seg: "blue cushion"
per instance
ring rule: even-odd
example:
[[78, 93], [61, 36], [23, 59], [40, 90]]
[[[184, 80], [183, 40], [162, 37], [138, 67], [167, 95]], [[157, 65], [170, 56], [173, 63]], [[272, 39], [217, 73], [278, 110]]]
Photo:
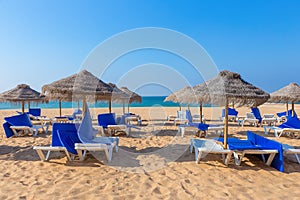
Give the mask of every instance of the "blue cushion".
[[[261, 147], [257, 145], [256, 145], [250, 141], [248, 140], [243, 140], [236, 138], [228, 138], [228, 145], [230, 150], [237, 150], [254, 149], [260, 149]], [[217, 140], [221, 142], [224, 142], [224, 138], [215, 138], [215, 140]]]
[[29, 108], [29, 112], [28, 113], [34, 116], [41, 116], [41, 108]]
[[[228, 115], [232, 115], [237, 116], [238, 115], [238, 111], [237, 111], [233, 108], [228, 108]], [[222, 117], [225, 117], [225, 109], [222, 109]]]
[[199, 123], [198, 125], [198, 129], [202, 130], [203, 131], [209, 130], [208, 129], [209, 125], [203, 123]]
[[[186, 118], [191, 124], [193, 122], [192, 117], [190, 110], [187, 109], [186, 112]], [[200, 117], [202, 117], [201, 115]]]
[[7, 138], [12, 137], [14, 134], [11, 128], [10, 127], [11, 125], [7, 122], [6, 121], [3, 125], [4, 130]]
[[[280, 112], [276, 113], [278, 117], [286, 116], [286, 111], [282, 111], [284, 112]], [[288, 110], [288, 114], [289, 116], [292, 112], [292, 110]]]
[[52, 129], [52, 144], [50, 145], [55, 146], [63, 146], [63, 145], [59, 139], [57, 132], [58, 130], [68, 132], [77, 132], [77, 130], [79, 126], [79, 124], [69, 123], [54, 123]]
[[290, 117], [286, 119], [288, 120], [277, 127], [281, 128], [291, 128], [300, 129], [300, 121], [297, 116], [293, 116], [295, 117]]
[[[284, 171], [283, 152], [282, 144], [278, 142], [271, 140], [256, 134], [252, 132], [248, 131], [247, 134], [247, 140], [242, 140], [235, 138], [228, 138], [228, 143], [229, 149], [234, 150], [258, 149], [274, 149], [278, 150], [278, 152], [275, 156], [271, 165], [273, 167], [278, 170], [282, 172]], [[224, 142], [224, 138], [216, 138], [216, 140], [223, 142]], [[265, 155], [266, 160], [267, 160], [269, 155]], [[258, 158], [263, 159], [259, 155]]]
[[[278, 152], [275, 156], [271, 165], [273, 167], [278, 170], [282, 172], [284, 171], [283, 150], [282, 144], [276, 141], [271, 140], [256, 134], [252, 132], [248, 131], [247, 134], [248, 139], [252, 140], [256, 145], [260, 145], [261, 147], [261, 149], [274, 149], [278, 150]], [[268, 159], [268, 158], [269, 157], [265, 158]], [[259, 158], [261, 158], [260, 156]]]
[[[286, 115], [286, 111], [281, 112], [277, 113], [278, 118], [279, 117], [286, 116], [287, 118], [292, 117], [292, 110], [290, 110], [292, 109], [288, 110], [288, 115]], [[297, 116], [296, 112], [295, 111], [295, 116]]]
[[251, 108], [252, 113], [254, 114], [255, 118], [259, 120], [259, 123], [261, 123], [262, 119], [260, 112], [258, 108]]
[[32, 127], [32, 123], [31, 123], [30, 119], [26, 113], [24, 113], [24, 114], [12, 116], [10, 117], [6, 117], [4, 118], [10, 125], [15, 126], [27, 126]]
[[106, 113], [102, 114], [99, 114], [98, 117], [98, 125], [103, 127], [106, 128], [107, 128], [108, 125], [117, 125], [115, 118], [115, 114], [113, 113]]
[[77, 131], [63, 130], [57, 130], [57, 134], [60, 141], [62, 145], [66, 148], [68, 152], [75, 154], [77, 154], [77, 151], [75, 149], [75, 143], [81, 143], [81, 142], [78, 136]]

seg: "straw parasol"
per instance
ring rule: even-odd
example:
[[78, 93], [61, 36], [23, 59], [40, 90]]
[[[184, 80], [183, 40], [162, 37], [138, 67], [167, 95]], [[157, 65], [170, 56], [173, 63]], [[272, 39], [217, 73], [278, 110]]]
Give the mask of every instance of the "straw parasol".
[[127, 110], [129, 113], [129, 107], [131, 103], [136, 102], [141, 103], [142, 101], [142, 97], [136, 93], [130, 90], [126, 87], [121, 87], [120, 89], [114, 84], [110, 83], [108, 84], [114, 88], [114, 89], [112, 97], [112, 101], [123, 104], [123, 113], [125, 113], [125, 104], [127, 101], [128, 105]]
[[[120, 88], [127, 96], [126, 100], [127, 99], [125, 102], [127, 101], [128, 103], [127, 112], [129, 112], [129, 108], [130, 104], [134, 102], [141, 103], [142, 101], [142, 97], [136, 93], [130, 90], [126, 87], [124, 87], [124, 86]], [[125, 109], [123, 106], [123, 111], [124, 113]]]
[[194, 87], [195, 94], [201, 94], [201, 99], [206, 102], [210, 102], [214, 104], [217, 104], [221, 106], [225, 106], [225, 115], [224, 138], [224, 147], [227, 148], [228, 123], [228, 106], [231, 102], [238, 106], [243, 106], [256, 107], [266, 102], [270, 98], [269, 94], [257, 87], [247, 82], [241, 78], [240, 74], [232, 72], [226, 70], [219, 72], [218, 76], [208, 81]]
[[[84, 102], [83, 104], [84, 106], [86, 101], [90, 101], [105, 100], [110, 101], [113, 89], [113, 88], [86, 70], [83, 70], [78, 73], [54, 82], [50, 84], [44, 85], [42, 88], [42, 93], [50, 100], [59, 100], [60, 106], [60, 116], [61, 114], [61, 101], [73, 101], [75, 100]], [[111, 106], [109, 110], [111, 113]]]
[[290, 84], [272, 93], [271, 92], [271, 97], [269, 100], [269, 102], [280, 103], [282, 102], [287, 103], [287, 113], [288, 111], [288, 102], [291, 102], [292, 104], [292, 109], [293, 117], [295, 112], [294, 109], [294, 103], [296, 102], [300, 102], [300, 86], [296, 83], [290, 83]]
[[171, 94], [167, 97], [166, 97], [164, 101], [171, 101], [177, 103], [187, 103], [188, 105], [192, 103], [200, 103], [200, 121], [202, 124], [202, 102], [199, 98], [195, 93], [194, 89], [192, 87], [188, 86], [187, 86], [182, 89], [177, 91], [177, 92]]
[[22, 107], [22, 113], [24, 113], [25, 102], [45, 102], [46, 100], [44, 96], [40, 96], [42, 95], [38, 92], [32, 89], [29, 85], [25, 84], [21, 84], [19, 85], [18, 85], [14, 88], [10, 90], [6, 91], [1, 94], [0, 95], [0, 101], [5, 102], [11, 102], [20, 103], [21, 101]]

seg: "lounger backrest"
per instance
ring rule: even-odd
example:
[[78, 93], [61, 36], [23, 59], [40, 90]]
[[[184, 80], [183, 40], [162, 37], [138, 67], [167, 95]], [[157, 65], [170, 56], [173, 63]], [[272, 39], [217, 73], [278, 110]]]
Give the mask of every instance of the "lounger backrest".
[[254, 114], [255, 118], [259, 120], [259, 124], [262, 120], [262, 116], [261, 118], [260, 110], [257, 108], [251, 108], [251, 112]]
[[264, 114], [263, 117], [266, 118], [274, 118], [276, 116], [273, 114]]
[[66, 148], [68, 152], [75, 154], [77, 154], [77, 151], [75, 149], [75, 143], [81, 143], [81, 142], [78, 136], [77, 131], [73, 131], [57, 130], [57, 134], [60, 141], [62, 145]]
[[72, 116], [75, 120], [77, 114], [82, 114], [82, 110], [78, 109], [75, 109], [73, 112]]
[[[238, 115], [238, 111], [237, 111], [233, 108], [228, 108], [228, 115], [238, 116], [236, 115]], [[225, 117], [225, 109], [222, 109], [222, 117]]]
[[186, 119], [185, 112], [183, 111], [177, 111], [177, 118], [182, 119]]
[[204, 148], [208, 150], [208, 151], [211, 150], [222, 150], [224, 149], [221, 145], [217, 144], [215, 140], [209, 139], [193, 139], [194, 144], [196, 144], [195, 146], [202, 148]]
[[24, 114], [12, 116], [10, 117], [6, 117], [4, 118], [6, 122], [8, 122], [10, 125], [15, 126], [25, 126], [32, 127], [32, 124], [30, 119], [28, 115], [29, 114], [24, 113]]
[[63, 146], [63, 145], [59, 139], [57, 132], [59, 129], [59, 131], [70, 132], [77, 132], [78, 128], [79, 128], [79, 124], [69, 123], [54, 123], [52, 129], [52, 144], [50, 145], [55, 146]]
[[191, 124], [193, 121], [192, 116], [190, 110], [187, 109], [186, 112], [186, 118]]
[[[286, 111], [281, 112], [277, 113], [276, 113], [278, 117], [286, 116], [287, 117], [292, 117], [292, 110], [290, 110], [292, 109], [288, 110], [288, 114], [287, 116]], [[297, 116], [296, 112], [295, 111], [295, 116]]]
[[105, 113], [103, 114], [99, 114], [98, 117], [98, 125], [103, 127], [106, 128], [107, 128], [108, 125], [117, 125], [115, 118], [115, 113]]
[[[280, 117], [287, 116], [286, 111], [282, 111], [284, 112], [280, 112], [276, 113], [278, 117]], [[293, 110], [288, 110], [288, 116], [289, 114], [289, 113], [293, 112], [291, 111]]]
[[251, 119], [256, 119], [253, 113], [246, 113], [246, 118]]
[[14, 134], [11, 128], [10, 127], [11, 125], [7, 122], [6, 121], [3, 125], [3, 126], [5, 133], [6, 137], [8, 138], [13, 136]]
[[29, 112], [27, 112], [33, 116], [41, 116], [41, 108], [29, 108]]

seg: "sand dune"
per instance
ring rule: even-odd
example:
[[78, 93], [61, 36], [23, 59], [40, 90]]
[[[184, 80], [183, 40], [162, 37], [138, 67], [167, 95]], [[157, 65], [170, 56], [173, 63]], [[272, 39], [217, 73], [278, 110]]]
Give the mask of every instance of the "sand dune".
[[[223, 164], [220, 155], [209, 155], [199, 164], [195, 164], [194, 155], [189, 153], [188, 149], [189, 139], [196, 136], [192, 131], [188, 132], [183, 140], [177, 133], [177, 127], [171, 124], [164, 125], [162, 120], [169, 114], [175, 114], [177, 108], [161, 108], [160, 114], [154, 113], [158, 108], [132, 108], [133, 112], [140, 114], [144, 120], [142, 130], [133, 130], [131, 137], [120, 136], [120, 152], [114, 153], [112, 162], [108, 164], [103, 153], [92, 154], [83, 162], [68, 162], [63, 153], [53, 153], [50, 162], [41, 162], [31, 146], [38, 145], [49, 145], [51, 141], [51, 134], [40, 133], [38, 137], [27, 136], [15, 138], [5, 138], [3, 128], [0, 129], [1, 136], [0, 153], [0, 168], [1, 174], [0, 189], [0, 199], [144, 199], [260, 199], [279, 199], [283, 198], [296, 199], [300, 197], [300, 166], [293, 157], [285, 158], [285, 172], [281, 173], [273, 168], [267, 166], [261, 161], [255, 157], [250, 156], [239, 166], [235, 166], [232, 160], [228, 167]], [[231, 136], [245, 138], [247, 129], [263, 135], [263, 128], [250, 126], [240, 127], [232, 122], [229, 130]], [[275, 105], [271, 104], [261, 106], [261, 113], [272, 113], [285, 110], [285, 105]], [[300, 148], [300, 140], [286, 137], [276, 138], [271, 134], [267, 137]], [[210, 119], [216, 119], [220, 114], [220, 108], [204, 108], [205, 118]], [[44, 109], [42, 114], [52, 117], [58, 114], [58, 109]], [[3, 117], [15, 114], [13, 110], [2, 110], [0, 114], [1, 125], [3, 122]], [[91, 109], [91, 113], [95, 116], [99, 113], [108, 111], [105, 109]], [[239, 108], [239, 115], [243, 115], [249, 110], [246, 108]], [[64, 109], [63, 114], [71, 114], [72, 109]], [[198, 114], [198, 108], [192, 108], [192, 114]], [[120, 113], [122, 109], [114, 108], [115, 112]], [[300, 113], [300, 107], [296, 107], [296, 112]]]

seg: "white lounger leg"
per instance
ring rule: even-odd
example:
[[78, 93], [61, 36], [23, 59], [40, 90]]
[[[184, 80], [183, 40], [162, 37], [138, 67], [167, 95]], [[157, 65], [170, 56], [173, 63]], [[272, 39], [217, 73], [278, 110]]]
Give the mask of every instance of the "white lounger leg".
[[271, 153], [266, 163], [266, 165], [270, 166], [276, 154], [277, 153]]
[[[279, 151], [275, 150], [245, 150], [243, 151], [242, 152], [241, 156], [239, 156], [237, 152], [234, 152], [235, 161], [236, 165], [240, 165], [244, 156], [247, 154], [261, 154], [263, 156], [265, 155], [263, 154], [270, 154], [270, 155], [266, 163], [266, 165], [270, 166], [277, 152]], [[263, 157], [264, 163], [265, 161], [264, 157]]]
[[91, 143], [86, 143], [84, 144], [80, 143], [76, 143], [75, 146], [75, 148], [78, 154], [80, 160], [83, 161], [86, 155], [86, 152], [89, 151], [104, 151], [107, 159], [109, 163], [112, 159], [112, 157], [114, 145], [99, 144]]
[[[198, 155], [196, 160], [196, 164], [199, 164], [201, 159], [201, 157], [204, 152], [206, 153], [221, 154], [223, 159], [224, 164], [227, 165], [229, 164], [231, 158], [232, 152], [233, 151], [228, 150], [224, 150], [225, 152], [220, 151], [206, 150], [201, 150], [201, 148], [198, 148]], [[197, 155], [196, 153], [195, 156]]]
[[295, 155], [297, 161], [300, 165], [300, 156], [299, 158], [300, 153], [300, 149], [292, 149], [294, 148], [290, 149], [284, 150], [284, 154], [291, 154]]
[[196, 162], [196, 164], [199, 164], [201, 159], [202, 153], [203, 152], [198, 150], [198, 156]]
[[[43, 153], [41, 149], [36, 149], [37, 153], [38, 153], [38, 155], [42, 161], [46, 161], [46, 160], [49, 160], [45, 158], [44, 154]], [[49, 157], [49, 155], [47, 154], [47, 157]], [[49, 153], [49, 152], [48, 152]]]
[[299, 164], [300, 164], [300, 159], [298, 155], [299, 154], [295, 154], [295, 156]]
[[[226, 156], [224, 161], [225, 165], [228, 165], [231, 159], [232, 153], [233, 152], [229, 152], [231, 153], [225, 154]], [[223, 155], [224, 157], [224, 154]]]
[[105, 150], [104, 149], [108, 162], [111, 162], [112, 158], [113, 148], [110, 144]]
[[[61, 147], [55, 146], [56, 147], [48, 146], [34, 146], [33, 149], [36, 150], [38, 155], [42, 162], [43, 161], [47, 161], [49, 160], [50, 154], [53, 151], [64, 151], [69, 161], [70, 159], [71, 161], [71, 158], [68, 152], [65, 147]], [[46, 158], [45, 156], [43, 152], [43, 151], [47, 151]]]

